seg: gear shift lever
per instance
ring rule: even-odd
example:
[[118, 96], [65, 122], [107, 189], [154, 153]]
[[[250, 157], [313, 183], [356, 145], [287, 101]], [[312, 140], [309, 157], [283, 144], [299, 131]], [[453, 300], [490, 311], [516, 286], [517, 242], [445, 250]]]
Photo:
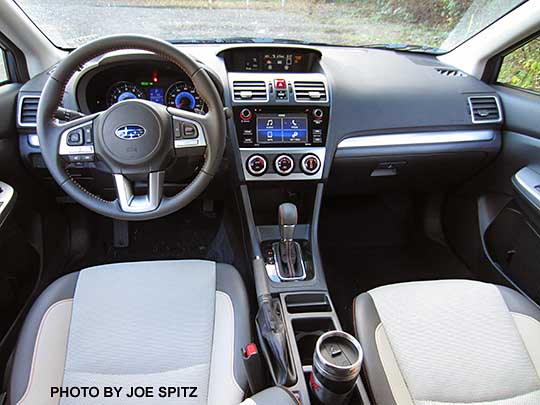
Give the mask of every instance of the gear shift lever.
[[281, 241], [285, 243], [286, 242], [292, 242], [294, 238], [294, 231], [297, 224], [298, 217], [297, 208], [294, 204], [290, 203], [284, 203], [279, 206], [278, 212], [279, 222]]
[[279, 278], [283, 281], [301, 280], [306, 277], [305, 267], [303, 262], [301, 249], [299, 244], [294, 241], [294, 232], [298, 219], [298, 214], [296, 206], [290, 203], [284, 203], [279, 206], [278, 213], [278, 218], [280, 233], [280, 242], [274, 243], [273, 247], [275, 262], [277, 266], [277, 271]]

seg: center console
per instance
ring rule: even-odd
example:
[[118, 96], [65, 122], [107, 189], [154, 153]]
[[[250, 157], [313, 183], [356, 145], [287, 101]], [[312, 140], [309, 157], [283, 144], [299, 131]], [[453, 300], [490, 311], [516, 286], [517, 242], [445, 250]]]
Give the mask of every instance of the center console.
[[[285, 386], [292, 390], [302, 404], [370, 404], [362, 383], [358, 378], [361, 349], [355, 339], [342, 331], [326, 285], [317, 239], [318, 221], [324, 186], [324, 169], [331, 111], [331, 94], [326, 77], [319, 63], [320, 54], [308, 48], [275, 48], [252, 46], [224, 51], [223, 57], [228, 71], [228, 81], [233, 118], [233, 129], [237, 144], [241, 197], [245, 212], [248, 242], [251, 249], [253, 271], [259, 306], [256, 321], [259, 343], [274, 384]], [[354, 353], [358, 361], [345, 365], [343, 357], [352, 358]]]

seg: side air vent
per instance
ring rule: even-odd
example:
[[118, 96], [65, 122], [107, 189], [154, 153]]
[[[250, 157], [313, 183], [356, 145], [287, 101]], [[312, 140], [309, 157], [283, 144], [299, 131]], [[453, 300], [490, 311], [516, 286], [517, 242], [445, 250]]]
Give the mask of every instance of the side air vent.
[[321, 102], [327, 102], [327, 91], [326, 87], [324, 83], [319, 81], [294, 81], [294, 92], [296, 101]]
[[268, 96], [267, 87], [265, 81], [233, 81], [233, 87], [234, 101], [268, 101]]
[[39, 96], [22, 96], [20, 100], [19, 110], [18, 115], [18, 122], [19, 126], [27, 127], [31, 127], [36, 126], [37, 114], [39, 100]]
[[440, 74], [444, 76], [451, 77], [468, 77], [466, 76], [468, 75], [461, 71], [456, 69], [446, 68], [435, 68], [436, 71]]
[[498, 123], [502, 121], [502, 115], [501, 110], [498, 99], [493, 96], [474, 96], [472, 97], [468, 97], [468, 101], [471, 113], [472, 122], [477, 124], [488, 123]]

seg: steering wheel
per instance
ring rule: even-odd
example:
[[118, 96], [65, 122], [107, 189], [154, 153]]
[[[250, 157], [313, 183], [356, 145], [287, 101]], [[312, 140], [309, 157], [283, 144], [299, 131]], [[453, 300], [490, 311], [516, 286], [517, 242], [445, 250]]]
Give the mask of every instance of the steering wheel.
[[[150, 37], [131, 35], [119, 35], [98, 39], [75, 50], [66, 57], [48, 78], [41, 95], [37, 116], [37, 131], [44, 161], [52, 176], [65, 192], [76, 201], [90, 210], [108, 217], [124, 220], [146, 220], [164, 216], [183, 208], [203, 192], [219, 168], [225, 145], [226, 121], [223, 104], [217, 88], [207, 73], [196, 61], [170, 44]], [[208, 108], [208, 112], [204, 115], [169, 107], [144, 100], [126, 100], [113, 105], [105, 111], [85, 116], [66, 122], [57, 121], [55, 115], [62, 101], [66, 85], [76, 71], [87, 62], [105, 53], [124, 49], [137, 49], [151, 52], [176, 65], [187, 74]], [[107, 201], [91, 193], [78, 183], [66, 170], [67, 161], [95, 161], [112, 174], [118, 197], [113, 201]], [[204, 152], [204, 164], [189, 185], [172, 197], [163, 196], [165, 169], [176, 156]], [[138, 181], [148, 182], [146, 194], [136, 196], [134, 184]]]

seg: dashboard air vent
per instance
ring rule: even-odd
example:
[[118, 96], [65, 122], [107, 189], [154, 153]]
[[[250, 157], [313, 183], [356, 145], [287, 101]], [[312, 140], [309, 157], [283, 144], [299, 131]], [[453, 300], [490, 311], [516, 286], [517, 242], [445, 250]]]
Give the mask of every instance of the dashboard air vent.
[[268, 97], [267, 88], [265, 81], [233, 81], [233, 96], [235, 101], [268, 101]]
[[294, 81], [294, 89], [295, 97], [296, 101], [314, 101], [323, 102], [327, 101], [327, 92], [326, 87], [324, 83], [319, 81]]
[[19, 115], [18, 124], [21, 126], [34, 126], [36, 125], [38, 105], [39, 101], [39, 96], [22, 96], [19, 109]]
[[468, 77], [466, 76], [468, 75], [461, 71], [456, 69], [446, 68], [436, 68], [435, 70], [440, 74], [444, 76], [451, 77]]
[[472, 97], [468, 97], [468, 101], [471, 113], [472, 121], [474, 123], [480, 124], [485, 123], [497, 123], [502, 121], [502, 115], [501, 110], [498, 99], [493, 96], [474, 96]]

